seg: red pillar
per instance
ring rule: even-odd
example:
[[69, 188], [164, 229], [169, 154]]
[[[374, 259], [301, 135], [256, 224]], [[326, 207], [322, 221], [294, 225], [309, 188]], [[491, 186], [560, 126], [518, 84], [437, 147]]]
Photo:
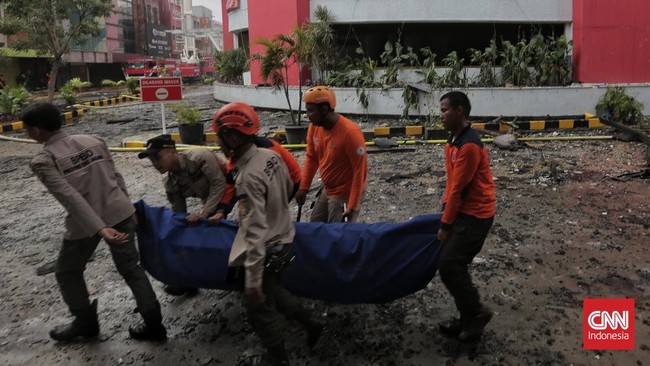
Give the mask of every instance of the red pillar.
[[650, 82], [650, 1], [644, 0], [574, 0], [573, 5], [574, 79], [587, 83], [633, 83]]
[[221, 0], [222, 14], [223, 14], [222, 18], [223, 34], [223, 49], [226, 50], [234, 48], [234, 43], [233, 36], [231, 32], [229, 32], [229, 22], [227, 8], [227, 0]]
[[[250, 44], [250, 51], [251, 55], [265, 51], [263, 46], [256, 44], [256, 40], [263, 38], [271, 38], [278, 34], [288, 34], [297, 26], [306, 22], [309, 18], [309, 0], [258, 1], [249, 1], [248, 6], [249, 32]], [[259, 62], [251, 62], [251, 80], [253, 84], [262, 84], [267, 82], [260, 77]], [[290, 70], [289, 85], [298, 85], [298, 68], [295, 64]]]

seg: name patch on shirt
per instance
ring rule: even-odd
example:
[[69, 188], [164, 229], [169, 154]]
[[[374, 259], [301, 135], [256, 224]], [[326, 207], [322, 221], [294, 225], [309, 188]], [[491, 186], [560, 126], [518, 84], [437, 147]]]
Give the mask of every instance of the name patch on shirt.
[[105, 160], [104, 151], [100, 145], [96, 145], [70, 155], [56, 159], [55, 163], [60, 172], [65, 176], [75, 173], [97, 162]]
[[266, 162], [266, 165], [264, 171], [265, 175], [270, 179], [274, 176], [279, 164], [279, 158], [275, 156], [271, 156]]

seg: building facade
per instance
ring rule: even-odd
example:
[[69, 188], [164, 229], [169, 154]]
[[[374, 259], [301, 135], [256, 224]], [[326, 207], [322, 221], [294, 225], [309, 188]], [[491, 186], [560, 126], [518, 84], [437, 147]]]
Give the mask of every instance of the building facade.
[[217, 49], [217, 48], [206, 34], [201, 34], [204, 32], [216, 33], [213, 27], [213, 15], [211, 10], [203, 6], [192, 6], [193, 22], [193, 27], [197, 32], [197, 36], [195, 40], [196, 49], [200, 56], [213, 55]]
[[[100, 34], [81, 43], [72, 45], [70, 53], [64, 56], [66, 63], [59, 73], [58, 82], [60, 84], [74, 77], [79, 77], [83, 80], [88, 80], [97, 85], [104, 79], [117, 80], [123, 78], [122, 65], [129, 59], [146, 57], [163, 58], [179, 58], [185, 47], [186, 38], [183, 34], [185, 17], [192, 20], [199, 29], [211, 30], [213, 38], [220, 38], [222, 23], [217, 23], [218, 30], [212, 28], [214, 22], [211, 11], [204, 7], [197, 7], [197, 15], [193, 17], [192, 0], [112, 0], [113, 12], [110, 16], [100, 20], [102, 30]], [[10, 86], [14, 85], [15, 77], [21, 73], [33, 74], [29, 87], [34, 89], [47, 87], [47, 74], [50, 69], [49, 60], [33, 52], [17, 52], [11, 49], [11, 37], [0, 36], [0, 51], [8, 60], [1, 73]], [[215, 48], [208, 38], [199, 40], [202, 55], [213, 54]], [[0, 6], [0, 18], [4, 17], [2, 6]], [[194, 50], [194, 42], [190, 48]]]
[[[352, 53], [362, 43], [365, 53], [372, 57], [379, 57], [386, 41], [400, 38], [403, 44], [417, 49], [427, 45], [440, 56], [455, 50], [464, 51], [470, 48], [484, 49], [492, 38], [516, 41], [520, 35], [540, 31], [545, 34], [564, 35], [572, 42], [573, 77], [575, 81], [585, 83], [650, 83], [650, 2], [646, 0], [627, 0], [623, 2], [611, 0], [480, 0], [413, 0], [406, 2], [387, 0], [287, 0], [275, 2], [244, 0], [222, 0], [224, 49], [250, 47], [250, 54], [261, 53], [264, 49], [252, 41], [261, 37], [270, 38], [279, 33], [288, 33], [297, 25], [309, 21], [312, 13], [319, 6], [325, 6], [332, 13], [338, 44], [343, 55]], [[262, 84], [258, 64], [251, 62], [252, 84]], [[296, 85], [298, 72], [294, 66], [289, 84]]]

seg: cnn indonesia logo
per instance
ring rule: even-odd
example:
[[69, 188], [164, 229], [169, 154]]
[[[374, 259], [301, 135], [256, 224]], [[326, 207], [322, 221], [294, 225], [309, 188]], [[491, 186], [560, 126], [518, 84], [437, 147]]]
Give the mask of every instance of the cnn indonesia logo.
[[583, 306], [583, 345], [585, 350], [634, 350], [634, 299], [584, 299]]

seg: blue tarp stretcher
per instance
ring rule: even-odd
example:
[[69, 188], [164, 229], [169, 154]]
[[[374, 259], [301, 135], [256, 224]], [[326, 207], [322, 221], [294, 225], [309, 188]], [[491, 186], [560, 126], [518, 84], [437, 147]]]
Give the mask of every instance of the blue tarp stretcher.
[[[434, 277], [436, 270], [436, 260], [441, 248], [436, 237], [440, 221], [440, 215], [424, 215], [403, 223], [378, 223], [374, 224], [356, 223], [327, 224], [319, 223], [295, 223], [296, 235], [294, 242], [295, 259], [282, 273], [282, 285], [297, 296], [339, 303], [384, 303], [407, 296], [425, 287]], [[219, 225], [211, 225], [206, 221], [189, 227], [185, 221], [186, 214], [176, 213], [165, 207], [151, 207], [141, 200], [135, 203], [139, 219], [138, 240], [142, 265], [157, 280], [173, 286], [234, 290], [238, 289], [238, 284], [229, 278], [228, 256], [238, 228], [234, 223], [227, 221]]]

